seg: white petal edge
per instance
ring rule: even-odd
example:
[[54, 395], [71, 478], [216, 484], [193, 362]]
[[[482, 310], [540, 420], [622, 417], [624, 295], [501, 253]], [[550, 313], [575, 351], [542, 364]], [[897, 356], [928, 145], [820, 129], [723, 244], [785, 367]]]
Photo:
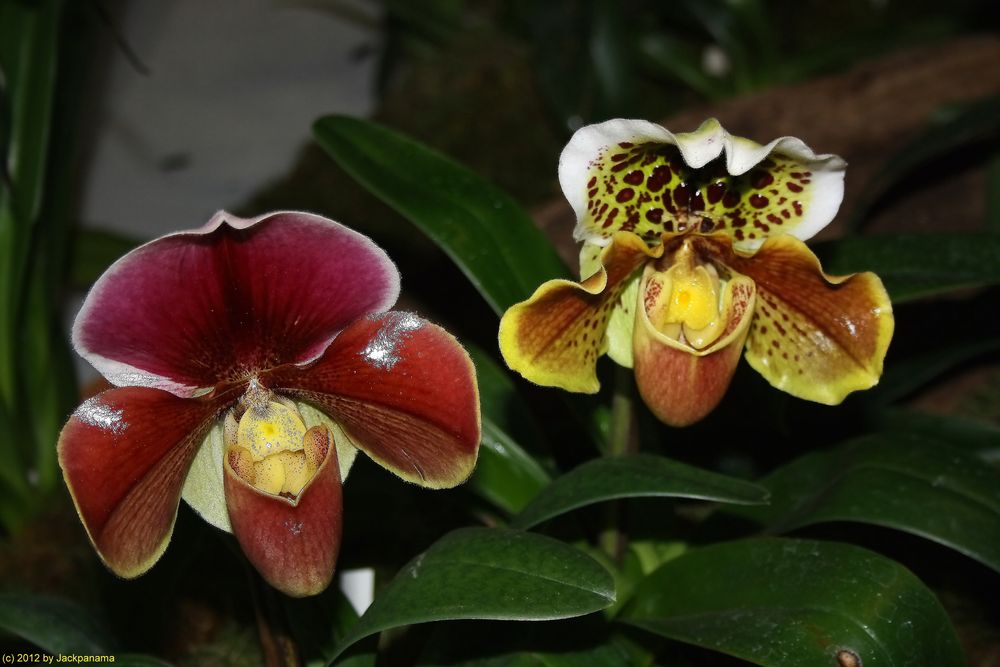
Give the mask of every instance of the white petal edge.
[[[128, 266], [133, 262], [142, 260], [142, 251], [161, 240], [177, 236], [198, 236], [211, 233], [224, 224], [242, 230], [278, 216], [295, 216], [333, 227], [355, 237], [364, 245], [385, 257], [387, 267], [391, 266], [389, 285], [382, 303], [378, 304], [374, 312], [384, 312], [394, 305], [400, 293], [400, 277], [395, 265], [385, 252], [368, 237], [335, 221], [316, 214], [299, 211], [277, 211], [246, 219], [237, 217], [221, 209], [204, 225], [197, 229], [174, 232], [146, 242], [115, 261], [92, 285], [74, 321], [71, 334], [71, 342], [75, 351], [86, 360], [113, 385], [150, 387], [167, 391], [181, 398], [189, 398], [206, 393], [212, 388], [190, 386], [90, 351], [82, 342], [82, 323], [86, 321], [97, 300], [95, 295], [99, 294], [108, 277]], [[306, 364], [320, 357], [337, 334], [310, 349], [307, 358], [296, 362]]]

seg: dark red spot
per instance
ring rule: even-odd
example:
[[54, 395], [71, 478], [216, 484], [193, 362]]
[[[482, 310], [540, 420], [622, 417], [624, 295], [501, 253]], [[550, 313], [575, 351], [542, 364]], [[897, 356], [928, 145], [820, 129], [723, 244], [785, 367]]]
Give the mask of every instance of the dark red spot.
[[655, 224], [659, 224], [662, 220], [663, 210], [659, 208], [654, 208], [648, 210], [645, 215], [646, 219], [650, 222]]
[[652, 192], [656, 192], [660, 190], [670, 181], [671, 175], [671, 170], [666, 164], [656, 165], [647, 181], [647, 188]]
[[772, 346], [777, 349], [780, 349], [780, 345], [779, 340], [775, 339], [771, 341]]
[[805, 176], [800, 172], [792, 172], [791, 171], [790, 176], [796, 179], [801, 179]]
[[769, 199], [762, 195], [754, 193], [749, 198], [749, 203], [755, 208], [760, 209], [765, 207], [769, 205]]
[[616, 197], [616, 201], [620, 203], [626, 202], [630, 200], [634, 197], [634, 190], [631, 188], [624, 188], [617, 193]]
[[607, 219], [604, 225], [605, 228], [611, 226], [613, 223], [614, 219], [617, 215], [619, 213], [619, 209], [617, 207], [610, 210], [607, 216]]
[[740, 198], [739, 194], [737, 192], [730, 190], [725, 193], [722, 200], [723, 205], [727, 208], [734, 208], [739, 204]]
[[623, 170], [629, 167], [629, 162], [619, 162], [611, 168], [611, 172], [618, 172]]
[[787, 210], [789, 209], [782, 209], [781, 212], [782, 216], [787, 219], [790, 219], [791, 215], [791, 213]]
[[644, 180], [644, 173], [639, 170], [635, 170], [630, 172], [623, 177], [624, 182], [630, 185], [637, 186], [642, 184]]
[[689, 186], [685, 183], [681, 182], [673, 191], [673, 198], [679, 208], [686, 208], [690, 202], [691, 196], [691, 192]]
[[596, 185], [597, 181], [597, 180], [596, 176], [594, 176], [588, 181], [587, 188], [592, 188]]
[[709, 203], [714, 204], [718, 203], [726, 192], [726, 187], [724, 182], [716, 182], [709, 185], [706, 191], [706, 196]]
[[597, 194], [598, 193], [598, 189], [597, 188], [593, 188], [588, 191], [588, 198], [589, 198], [593, 199]]
[[703, 219], [700, 224], [699, 229], [700, 233], [706, 233], [711, 232], [714, 226], [714, 222], [709, 219]]
[[773, 213], [769, 213], [766, 217], [768, 221], [774, 224], [779, 225], [782, 223], [781, 219]]
[[793, 182], [788, 182], [786, 185], [789, 190], [795, 193], [799, 193], [803, 191], [803, 188], [799, 185]]
[[692, 211], [703, 211], [705, 207], [703, 197], [701, 192], [696, 190], [691, 197], [689, 205], [689, 209]]
[[633, 147], [634, 144], [630, 142], [619, 142], [618, 146], [625, 149]]
[[772, 175], [765, 171], [754, 171], [751, 175], [751, 183], [754, 188], [759, 189], [764, 188], [773, 183], [774, 179]]
[[629, 154], [623, 153], [619, 153], [611, 156], [611, 160], [614, 162], [619, 162], [627, 158]]
[[797, 214], [800, 218], [803, 214], [803, 208], [801, 202], [797, 201], [793, 201], [793, 206], [796, 216]]

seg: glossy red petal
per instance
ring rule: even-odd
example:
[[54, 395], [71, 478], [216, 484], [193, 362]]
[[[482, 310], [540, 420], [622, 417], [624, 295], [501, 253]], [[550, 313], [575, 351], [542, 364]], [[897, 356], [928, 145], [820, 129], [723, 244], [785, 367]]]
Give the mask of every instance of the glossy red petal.
[[399, 275], [391, 261], [370, 239], [330, 220], [312, 214], [284, 212], [246, 221], [221, 212], [201, 230], [170, 235], [146, 244], [120, 259], [98, 280], [88, 296], [73, 328], [75, 349], [116, 385], [156, 386], [183, 396], [225, 380], [244, 379], [249, 371], [315, 359], [339, 330], [358, 317], [390, 308], [399, 293]]
[[335, 447], [329, 447], [329, 453], [314, 477], [294, 501], [284, 497], [268, 494], [252, 487], [234, 473], [230, 465], [224, 464], [224, 482], [227, 505], [233, 531], [249, 561], [271, 585], [288, 595], [298, 597], [318, 594], [328, 586], [333, 576], [341, 540], [342, 526], [342, 489]]
[[183, 399], [157, 389], [130, 387], [106, 391], [86, 401], [74, 412], [60, 435], [58, 453], [65, 480], [90, 539], [104, 562], [120, 577], [135, 577], [148, 570], [165, 550], [172, 532], [183, 483], [200, 442], [220, 407], [219, 403], [207, 400]]
[[460, 344], [444, 330], [410, 313], [391, 312], [361, 319], [344, 330], [316, 363], [305, 368], [286, 368], [262, 380], [267, 386], [316, 405], [330, 416], [346, 431], [356, 446], [385, 467], [405, 479], [430, 488], [455, 487], [470, 475], [477, 459], [480, 428], [478, 389], [473, 364]]

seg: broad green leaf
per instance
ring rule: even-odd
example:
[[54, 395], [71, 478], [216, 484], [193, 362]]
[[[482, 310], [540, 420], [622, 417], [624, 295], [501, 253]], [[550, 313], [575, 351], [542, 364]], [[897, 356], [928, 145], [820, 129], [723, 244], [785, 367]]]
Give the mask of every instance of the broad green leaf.
[[[854, 664], [869, 667], [909, 667], [914, 665], [959, 666], [966, 664], [951, 624], [936, 598], [912, 573], [890, 559], [851, 545], [832, 542], [767, 538], [718, 544], [691, 551], [665, 564], [642, 583], [637, 594], [618, 619], [668, 638], [719, 651], [759, 665], [771, 667], [805, 667]], [[856, 661], [848, 662], [851, 653]]]
[[621, 665], [636, 667], [652, 664], [652, 656], [620, 632], [621, 628], [610, 626], [602, 615], [595, 614], [580, 618], [541, 624], [530, 624], [511, 622], [477, 622], [441, 623], [434, 630], [417, 663], [422, 666], [449, 667], [603, 667]]
[[964, 448], [984, 460], [993, 463], [1000, 463], [1000, 425], [984, 421], [947, 415], [938, 415], [910, 409], [888, 409], [879, 412], [874, 419], [877, 429], [892, 434], [907, 434], [944, 441], [954, 446]]
[[584, 506], [613, 499], [642, 497], [676, 497], [742, 504], [759, 504], [768, 502], [767, 490], [755, 484], [652, 455], [635, 455], [624, 457], [609, 457], [597, 459], [584, 464], [555, 480], [526, 508], [512, 521], [512, 525], [521, 528], [529, 528], [546, 520]]
[[314, 135], [325, 151], [359, 182], [413, 223], [445, 250], [499, 315], [516, 302], [526, 299], [543, 282], [552, 278], [568, 276], [568, 271], [551, 246], [524, 211], [503, 192], [448, 158], [417, 142], [371, 122], [342, 116], [327, 116], [314, 123]]
[[467, 619], [516, 620], [549, 620], [579, 616], [603, 609], [613, 604], [615, 597], [613, 577], [598, 563], [578, 550], [562, 542], [540, 535], [505, 529], [465, 528], [448, 534], [406, 565], [382, 592], [338, 647], [335, 656], [363, 637], [394, 627], [431, 621]]
[[897, 529], [935, 541], [966, 555], [1000, 572], [1000, 471], [966, 448], [904, 433], [883, 433], [852, 441], [832, 451], [810, 453], [779, 469], [760, 482], [771, 491], [772, 505], [758, 508], [727, 508], [727, 512], [755, 520], [772, 532], [783, 532], [807, 525], [835, 521], [854, 521]]
[[919, 167], [933, 163], [940, 158], [964, 146], [983, 145], [988, 141], [1000, 135], [1000, 94], [954, 109], [946, 109], [939, 115], [941, 119], [923, 134], [888, 159], [880, 174], [870, 182], [852, 213], [850, 225], [855, 228], [860, 227], [874, 206], [893, 186], [912, 176]]
[[92, 612], [77, 604], [65, 599], [47, 596], [26, 594], [0, 594], [0, 628], [28, 641], [40, 649], [53, 654], [107, 655], [113, 650], [114, 643], [103, 627], [96, 621]]
[[550, 482], [550, 477], [543, 467], [517, 442], [519, 438], [538, 452], [543, 446], [543, 439], [527, 408], [523, 403], [508, 375], [481, 349], [469, 345], [469, 352], [476, 366], [482, 416], [482, 439], [478, 463], [469, 484], [474, 491], [508, 513], [517, 513]]
[[829, 274], [843, 274], [861, 271], [873, 271], [881, 278], [894, 303], [898, 303], [963, 288], [1000, 283], [1000, 234], [987, 233], [954, 233], [908, 234], [865, 237], [851, 237], [815, 245], [816, 252], [823, 260], [823, 269]]

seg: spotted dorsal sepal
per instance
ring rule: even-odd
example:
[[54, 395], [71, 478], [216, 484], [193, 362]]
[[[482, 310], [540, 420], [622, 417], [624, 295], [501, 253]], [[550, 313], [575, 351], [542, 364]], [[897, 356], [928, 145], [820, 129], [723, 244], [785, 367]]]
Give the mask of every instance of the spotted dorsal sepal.
[[[724, 232], [744, 249], [754, 249], [772, 235], [787, 233], [805, 240], [833, 219], [842, 198], [844, 162], [835, 156], [817, 156], [796, 138], [784, 137], [764, 146], [726, 133], [716, 122], [707, 122], [697, 132], [674, 135], [654, 125], [633, 121], [614, 121], [580, 130], [569, 143], [560, 164], [562, 186], [577, 214], [576, 238], [602, 244], [617, 231], [630, 231], [654, 245], [662, 233], [684, 232], [705, 233]], [[585, 161], [585, 168], [570, 161]]]

